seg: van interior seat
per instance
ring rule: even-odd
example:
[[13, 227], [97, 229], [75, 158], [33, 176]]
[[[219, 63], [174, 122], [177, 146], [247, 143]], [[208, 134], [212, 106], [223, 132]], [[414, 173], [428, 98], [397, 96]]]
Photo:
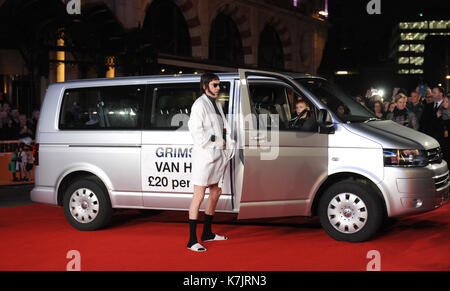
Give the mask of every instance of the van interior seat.
[[169, 127], [170, 125], [170, 121], [169, 116], [170, 112], [169, 111], [170, 107], [169, 107], [171, 96], [165, 95], [167, 96], [160, 96], [158, 99], [156, 109], [157, 109], [156, 114], [155, 123], [156, 127]]
[[261, 100], [260, 104], [261, 104], [260, 108], [257, 109], [259, 114], [262, 116], [258, 117], [261, 123], [261, 127], [265, 128], [269, 128], [271, 125], [271, 118], [270, 114], [272, 114], [272, 111], [270, 110], [271, 105], [269, 101], [271, 98], [271, 97], [266, 95], [261, 98]]
[[180, 114], [184, 114], [189, 116], [190, 107], [192, 106], [187, 98], [183, 97], [179, 97], [175, 99], [175, 100], [172, 107], [170, 108], [168, 117], [168, 127], [175, 127], [177, 128], [181, 126], [185, 126], [185, 124], [183, 124], [183, 121], [180, 121], [179, 124], [173, 125], [172, 122], [174, 117]]

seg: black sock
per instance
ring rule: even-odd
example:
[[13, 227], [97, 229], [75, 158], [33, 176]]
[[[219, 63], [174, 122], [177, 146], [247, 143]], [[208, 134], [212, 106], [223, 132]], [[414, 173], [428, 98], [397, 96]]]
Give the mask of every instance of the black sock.
[[216, 236], [215, 235], [211, 230], [211, 226], [213, 217], [213, 215], [211, 215], [205, 214], [204, 225], [203, 232], [201, 238], [203, 241], [206, 240], [212, 239]]
[[196, 231], [196, 227], [198, 222], [198, 220], [193, 220], [189, 219], [189, 223], [190, 237], [189, 241], [187, 245], [188, 249], [189, 248], [198, 242], [197, 237]]

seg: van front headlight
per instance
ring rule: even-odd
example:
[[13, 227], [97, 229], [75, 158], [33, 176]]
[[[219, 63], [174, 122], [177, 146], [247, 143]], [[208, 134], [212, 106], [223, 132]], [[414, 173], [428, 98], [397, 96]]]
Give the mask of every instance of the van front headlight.
[[427, 156], [425, 151], [413, 149], [412, 150], [396, 149], [384, 149], [383, 151], [384, 161], [384, 165], [387, 166], [410, 167], [424, 167], [428, 165], [428, 161]]

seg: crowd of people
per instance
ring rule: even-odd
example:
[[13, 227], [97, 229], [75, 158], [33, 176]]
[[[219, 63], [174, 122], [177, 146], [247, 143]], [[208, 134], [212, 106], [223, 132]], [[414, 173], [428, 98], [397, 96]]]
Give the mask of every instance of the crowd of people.
[[34, 158], [31, 149], [24, 144], [20, 144], [20, 146], [16, 148], [12, 155], [8, 166], [9, 170], [12, 174], [12, 181], [17, 182], [23, 181], [27, 182], [32, 180], [32, 172], [34, 165]]
[[37, 122], [39, 118], [39, 110], [35, 109], [29, 119], [26, 114], [21, 113], [18, 109], [13, 107], [7, 102], [2, 102], [4, 103], [0, 103], [0, 140], [23, 140], [24, 143], [28, 143], [35, 138]]
[[435, 138], [440, 144], [444, 159], [448, 162], [450, 157], [449, 148], [449, 138], [448, 133], [450, 129], [450, 111], [449, 104], [450, 93], [446, 94], [443, 88], [439, 86], [426, 88], [426, 94], [421, 95], [419, 87], [407, 94], [407, 91], [395, 89], [392, 98], [391, 102], [383, 102], [381, 97], [377, 95], [371, 95], [369, 90], [365, 97], [357, 96], [356, 100], [373, 111], [378, 118], [383, 119], [392, 120], [402, 125], [422, 132]]
[[40, 111], [35, 109], [29, 119], [26, 114], [21, 113], [18, 109], [13, 107], [7, 102], [0, 102], [0, 143], [5, 141], [9, 143], [14, 142], [18, 144], [14, 146], [14, 151], [12, 154], [8, 165], [8, 169], [12, 175], [12, 182], [32, 181], [32, 171], [34, 162], [34, 158], [32, 152], [32, 142], [35, 138], [37, 123]]

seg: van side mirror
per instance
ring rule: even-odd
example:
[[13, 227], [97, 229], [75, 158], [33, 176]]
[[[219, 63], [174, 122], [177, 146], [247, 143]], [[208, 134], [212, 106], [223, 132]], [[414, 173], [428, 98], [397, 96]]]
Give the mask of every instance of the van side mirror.
[[335, 130], [330, 113], [325, 109], [320, 109], [317, 118], [317, 122], [319, 129], [319, 133], [328, 134], [334, 134]]

